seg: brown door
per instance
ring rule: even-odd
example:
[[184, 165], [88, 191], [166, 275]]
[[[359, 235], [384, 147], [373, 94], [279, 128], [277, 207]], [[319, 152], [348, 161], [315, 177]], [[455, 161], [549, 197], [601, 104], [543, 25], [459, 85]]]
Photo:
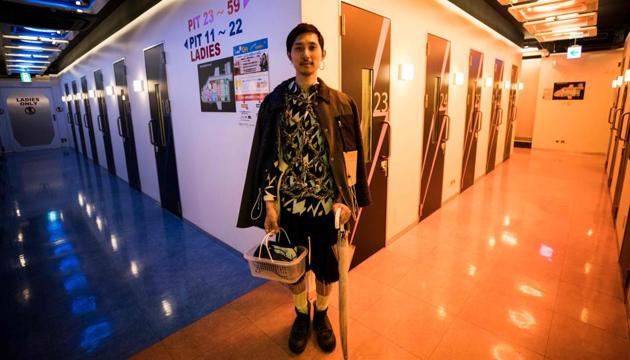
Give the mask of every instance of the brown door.
[[470, 50], [469, 61], [469, 72], [465, 129], [464, 140], [464, 146], [462, 168], [461, 189], [463, 191], [474, 183], [474, 178], [478, 138], [478, 134], [481, 129], [482, 114], [480, 110], [482, 84], [483, 53], [474, 50]]
[[[616, 127], [617, 123], [616, 123], [621, 111], [619, 108], [621, 92], [621, 86], [619, 86], [616, 91], [614, 91], [613, 105], [609, 111], [608, 118], [608, 123], [611, 125], [610, 130], [608, 146], [607, 154], [605, 163], [605, 167], [607, 174], [610, 174], [613, 162], [611, 158], [614, 153], [615, 140], [617, 131]], [[624, 66], [620, 66], [620, 75], [624, 75]], [[622, 60], [622, 64], [625, 64], [625, 55]]]
[[421, 169], [421, 182], [419, 218], [422, 220], [441, 207], [444, 164], [444, 157], [450, 130], [450, 119], [447, 114], [450, 64], [450, 41], [444, 39], [428, 33], [426, 52], [427, 60], [424, 107], [423, 145]]
[[627, 118], [623, 118], [623, 114], [627, 111], [626, 104], [628, 88], [627, 83], [623, 83], [621, 91], [621, 97], [617, 107], [613, 116], [613, 136], [612, 140], [613, 142], [608, 177], [608, 184], [611, 188], [611, 196], [614, 196], [615, 188], [618, 176], [621, 160], [621, 154], [624, 142], [623, 132], [627, 124], [623, 124]]
[[501, 106], [503, 83], [503, 78], [504, 62], [496, 58], [495, 62], [494, 71], [493, 93], [492, 97], [491, 112], [489, 134], [489, 142], [486, 169], [486, 173], [491, 172], [495, 167], [497, 149], [497, 145], [499, 128], [503, 121], [503, 110]]
[[511, 79], [510, 77], [511, 86], [509, 92], [508, 114], [506, 128], [506, 134], [503, 158], [504, 161], [509, 159], [510, 157], [513, 143], [512, 138], [514, 127], [514, 123], [517, 115], [516, 98], [518, 82], [518, 66], [512, 64]]
[[351, 96], [358, 104], [368, 175], [368, 180], [373, 201], [372, 205], [360, 211], [358, 220], [353, 229], [352, 238], [357, 246], [352, 265], [355, 266], [386, 245], [387, 183], [389, 151], [389, 121], [390, 49], [390, 19], [342, 2], [342, 27], [341, 31], [342, 57], [341, 71], [342, 75], [342, 91]]

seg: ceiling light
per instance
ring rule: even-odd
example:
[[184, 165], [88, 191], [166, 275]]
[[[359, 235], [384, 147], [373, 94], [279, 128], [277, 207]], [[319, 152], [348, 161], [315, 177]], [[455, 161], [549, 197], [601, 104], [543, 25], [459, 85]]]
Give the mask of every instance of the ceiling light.
[[524, 28], [529, 32], [533, 34], [536, 33], [546, 32], [570, 28], [576, 28], [587, 26], [593, 26], [597, 24], [597, 12], [590, 12], [592, 13], [580, 14], [581, 15], [573, 14], [571, 18], [554, 17], [550, 18], [553, 20], [542, 20], [527, 22], [523, 24]]
[[7, 68], [15, 68], [19, 69], [24, 68], [29, 68], [38, 69], [36, 68], [46, 69], [47, 67], [48, 66], [34, 65], [26, 65], [28, 64], [20, 65], [16, 65], [6, 64]]
[[13, 53], [5, 53], [6, 56], [17, 57], [32, 58], [36, 58], [49, 59], [49, 56], [43, 55], [31, 54]]
[[520, 22], [532, 21], [546, 18], [585, 12], [590, 12], [597, 11], [598, 7], [598, 0], [539, 0], [537, 1], [511, 7], [507, 10]]
[[567, 29], [562, 30], [545, 32], [541, 33], [535, 33], [534, 36], [539, 42], [547, 42], [552, 41], [569, 39], [573, 39], [596, 36], [597, 34], [597, 27], [593, 26], [588, 27]]
[[525, 3], [523, 2], [532, 1], [530, 0], [498, 0], [499, 3], [503, 5], [512, 5], [520, 3]]
[[33, 63], [46, 64], [50, 64], [50, 61], [40, 60], [31, 60], [13, 59], [7, 59], [5, 60], [7, 63], [11, 62], [11, 63], [15, 62], [20, 63]]
[[8, 49], [15, 49], [30, 50], [51, 51], [56, 52], [60, 52], [62, 51], [58, 48], [51, 47], [31, 46], [20, 45], [16, 46], [12, 45], [5, 45], [4, 47]]
[[2, 35], [4, 38], [11, 39], [30, 41], [38, 41], [58, 43], [64, 43], [66, 44], [70, 42], [68, 40], [43, 37], [34, 36], [20, 35]]

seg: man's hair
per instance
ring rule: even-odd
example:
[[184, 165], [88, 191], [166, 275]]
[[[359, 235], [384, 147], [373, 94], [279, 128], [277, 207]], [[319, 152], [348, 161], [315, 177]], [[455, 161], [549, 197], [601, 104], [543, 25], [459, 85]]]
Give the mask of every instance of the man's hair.
[[324, 49], [324, 39], [322, 35], [318, 29], [314, 25], [306, 23], [301, 23], [294, 27], [288, 35], [286, 41], [286, 45], [287, 53], [290, 53], [292, 48], [293, 44], [298, 37], [299, 36], [305, 33], [312, 33], [316, 34], [318, 38], [319, 44], [322, 50]]

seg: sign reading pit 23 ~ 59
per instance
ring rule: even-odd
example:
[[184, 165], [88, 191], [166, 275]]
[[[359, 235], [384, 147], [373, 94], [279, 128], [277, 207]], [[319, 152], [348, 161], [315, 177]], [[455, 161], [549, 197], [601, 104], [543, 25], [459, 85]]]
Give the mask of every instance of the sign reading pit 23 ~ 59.
[[211, 59], [220, 55], [222, 50], [221, 39], [235, 36], [243, 33], [243, 20], [238, 16], [246, 8], [251, 0], [226, 0], [225, 4], [225, 8], [213, 9], [209, 9], [187, 19], [187, 26], [189, 34], [188, 38], [184, 42], [184, 47], [189, 51], [191, 63], [201, 60]]

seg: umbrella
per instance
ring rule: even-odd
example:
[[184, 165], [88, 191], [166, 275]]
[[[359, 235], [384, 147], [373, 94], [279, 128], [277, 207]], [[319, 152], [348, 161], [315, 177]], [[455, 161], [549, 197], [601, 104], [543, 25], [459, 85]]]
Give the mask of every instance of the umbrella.
[[344, 359], [348, 359], [348, 317], [347, 302], [348, 280], [348, 274], [355, 248], [356, 247], [348, 242], [348, 233], [345, 229], [344, 225], [340, 223], [339, 218], [340, 220], [341, 209], [338, 209], [335, 215], [335, 227], [339, 230], [337, 243], [332, 247], [337, 258], [339, 275], [339, 313], [340, 335]]

